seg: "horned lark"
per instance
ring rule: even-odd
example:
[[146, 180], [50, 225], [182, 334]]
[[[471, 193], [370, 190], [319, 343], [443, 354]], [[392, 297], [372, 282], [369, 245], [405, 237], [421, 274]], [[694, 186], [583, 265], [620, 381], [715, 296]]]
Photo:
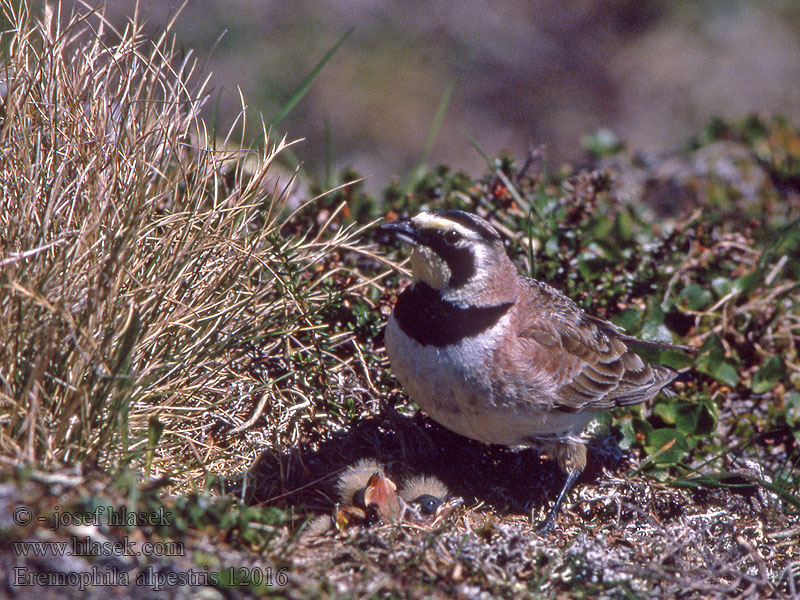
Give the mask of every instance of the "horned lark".
[[385, 343], [393, 372], [413, 400], [435, 420], [452, 431], [483, 442], [513, 446], [537, 446], [554, 458], [568, 478], [539, 531], [551, 530], [564, 498], [586, 465], [586, 447], [579, 434], [598, 412], [651, 399], [678, 375], [669, 367], [647, 365], [630, 347], [665, 346], [624, 335], [615, 325], [586, 314], [571, 300], [547, 284], [520, 276], [506, 253], [500, 236], [488, 222], [475, 215], [453, 210], [437, 210], [380, 226], [378, 231], [411, 244], [412, 285], [401, 293], [386, 326]]

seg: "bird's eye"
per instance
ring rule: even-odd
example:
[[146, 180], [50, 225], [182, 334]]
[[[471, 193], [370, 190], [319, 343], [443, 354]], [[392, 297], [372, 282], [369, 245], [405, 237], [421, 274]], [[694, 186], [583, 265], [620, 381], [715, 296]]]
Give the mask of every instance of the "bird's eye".
[[431, 516], [435, 514], [437, 510], [442, 503], [442, 500], [430, 494], [423, 494], [414, 499], [413, 503], [417, 504], [422, 514]]
[[445, 242], [451, 245], [455, 245], [462, 237], [458, 231], [454, 230], [449, 230], [444, 233], [444, 238]]

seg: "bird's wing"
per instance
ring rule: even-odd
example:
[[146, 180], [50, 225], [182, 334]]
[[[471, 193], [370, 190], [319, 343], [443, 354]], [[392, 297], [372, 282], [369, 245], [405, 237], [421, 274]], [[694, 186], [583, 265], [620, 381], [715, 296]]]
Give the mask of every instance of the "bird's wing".
[[584, 318], [596, 326], [602, 331], [610, 335], [615, 335], [625, 343], [630, 348], [660, 350], [676, 350], [693, 355], [697, 353], [697, 349], [692, 347], [667, 342], [648, 340], [644, 340], [625, 334], [624, 331], [612, 323], [598, 318], [584, 314]]
[[628, 347], [628, 338], [613, 325], [587, 315], [567, 298], [548, 286], [540, 285], [530, 310], [520, 311], [524, 316], [518, 331], [519, 341], [527, 356], [547, 374], [559, 408], [566, 411], [604, 409], [641, 402], [653, 397], [678, 374], [673, 369], [663, 366], [650, 366]]

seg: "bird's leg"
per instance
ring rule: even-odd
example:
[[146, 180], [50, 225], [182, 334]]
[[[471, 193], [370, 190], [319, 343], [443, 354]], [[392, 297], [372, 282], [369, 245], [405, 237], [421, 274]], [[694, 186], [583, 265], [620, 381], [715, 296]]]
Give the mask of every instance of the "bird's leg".
[[552, 508], [543, 522], [537, 526], [537, 532], [541, 534], [548, 533], [554, 526], [559, 510], [567, 495], [582, 472], [586, 465], [586, 447], [581, 441], [571, 441], [561, 442], [555, 449], [555, 457], [560, 467], [567, 472], [567, 478]]
[[579, 476], [582, 471], [574, 470], [569, 472], [565, 483], [561, 490], [559, 495], [552, 508], [543, 522], [538, 525], [536, 529], [538, 533], [545, 534], [552, 530], [559, 510], [566, 496]]

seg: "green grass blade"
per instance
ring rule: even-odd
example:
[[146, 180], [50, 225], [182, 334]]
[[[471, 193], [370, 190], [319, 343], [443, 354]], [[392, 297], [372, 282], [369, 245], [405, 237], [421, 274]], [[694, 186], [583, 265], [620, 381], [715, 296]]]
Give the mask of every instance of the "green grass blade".
[[352, 27], [334, 44], [322, 58], [294, 92], [278, 113], [272, 119], [268, 124], [270, 128], [276, 125], [285, 119], [299, 101], [306, 93], [317, 76], [353, 31], [355, 27]]
[[408, 193], [421, 176], [433, 146], [437, 138], [454, 90], [454, 84], [451, 80], [445, 87], [440, 98], [431, 126], [418, 159], [415, 165], [412, 169], [404, 187]]

